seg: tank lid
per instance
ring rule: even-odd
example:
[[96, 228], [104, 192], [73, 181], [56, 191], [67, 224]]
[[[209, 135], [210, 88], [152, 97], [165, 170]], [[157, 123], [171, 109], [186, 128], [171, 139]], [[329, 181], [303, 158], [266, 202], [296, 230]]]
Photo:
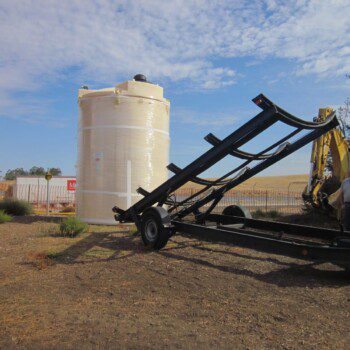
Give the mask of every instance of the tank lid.
[[145, 75], [141, 74], [136, 74], [133, 79], [136, 81], [143, 82], [147, 82], [147, 79]]

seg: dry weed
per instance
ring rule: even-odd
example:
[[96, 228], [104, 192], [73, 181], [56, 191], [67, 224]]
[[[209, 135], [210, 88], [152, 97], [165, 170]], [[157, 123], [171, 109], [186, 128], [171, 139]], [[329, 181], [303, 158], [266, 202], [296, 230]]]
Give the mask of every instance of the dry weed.
[[40, 270], [46, 269], [48, 267], [54, 265], [54, 262], [52, 258], [45, 252], [30, 252], [28, 255], [27, 263], [35, 267]]

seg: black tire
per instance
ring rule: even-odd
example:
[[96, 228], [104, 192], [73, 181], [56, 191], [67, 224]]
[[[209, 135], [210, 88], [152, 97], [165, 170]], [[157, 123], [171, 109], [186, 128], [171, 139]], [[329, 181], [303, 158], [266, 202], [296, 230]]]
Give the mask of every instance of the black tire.
[[248, 209], [242, 206], [236, 205], [232, 205], [225, 207], [222, 213], [224, 215], [231, 216], [235, 216], [248, 218], [252, 218], [252, 217]]
[[169, 217], [167, 212], [164, 208], [160, 207], [152, 207], [147, 209], [146, 209], [142, 215], [141, 222], [141, 235], [143, 242], [146, 247], [150, 249], [159, 250], [165, 247], [170, 237], [170, 230], [164, 225], [170, 222]]
[[[339, 247], [346, 248], [350, 248], [350, 237], [348, 236], [340, 236], [336, 238], [336, 245]], [[344, 264], [340, 263], [337, 265], [341, 267], [344, 269], [350, 274], [350, 263]]]

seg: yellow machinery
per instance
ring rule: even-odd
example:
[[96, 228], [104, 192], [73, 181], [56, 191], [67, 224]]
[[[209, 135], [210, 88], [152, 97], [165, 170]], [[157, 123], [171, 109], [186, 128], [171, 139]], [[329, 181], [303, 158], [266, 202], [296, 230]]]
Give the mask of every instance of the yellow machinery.
[[[303, 198], [305, 203], [317, 208], [331, 209], [329, 203], [334, 202], [337, 197], [337, 193], [343, 180], [347, 177], [350, 169], [349, 143], [339, 127], [333, 129], [320, 137], [313, 142], [311, 157], [311, 166], [308, 184], [303, 194]], [[320, 122], [326, 120], [329, 115], [333, 112], [333, 108], [323, 108], [319, 110], [319, 114], [315, 121]]]

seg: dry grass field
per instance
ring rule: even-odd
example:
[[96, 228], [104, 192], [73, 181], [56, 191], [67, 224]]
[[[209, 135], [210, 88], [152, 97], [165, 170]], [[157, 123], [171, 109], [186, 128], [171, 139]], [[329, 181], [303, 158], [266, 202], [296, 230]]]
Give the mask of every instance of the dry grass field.
[[344, 270], [329, 264], [318, 264], [264, 253], [220, 243], [211, 243], [180, 235], [174, 236], [165, 249], [159, 252], [147, 251], [130, 226], [118, 227], [90, 226], [90, 231], [75, 238], [67, 238], [56, 235], [57, 223], [29, 217], [0, 225], [0, 348], [9, 349], [220, 349], [348, 349], [350, 342], [350, 277]]
[[[298, 191], [302, 192], [306, 185], [308, 180], [308, 174], [302, 174], [300, 175], [274, 176], [256, 177], [250, 179], [235, 188], [237, 190], [270, 190], [287, 191], [290, 186], [290, 190], [297, 192]], [[184, 186], [184, 188], [197, 188], [201, 186], [193, 183], [189, 183]]]

